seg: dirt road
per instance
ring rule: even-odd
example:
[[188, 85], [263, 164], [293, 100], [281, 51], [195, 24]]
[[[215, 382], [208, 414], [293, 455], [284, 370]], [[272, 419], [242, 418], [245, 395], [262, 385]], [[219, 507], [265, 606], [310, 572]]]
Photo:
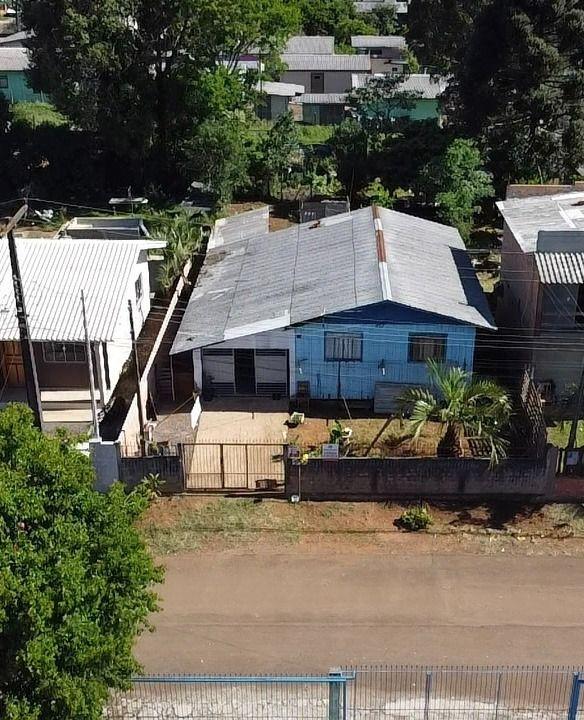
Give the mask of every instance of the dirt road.
[[138, 643], [137, 656], [149, 672], [223, 673], [228, 672], [322, 672], [333, 666], [351, 663], [531, 664], [580, 663], [584, 662], [584, 559], [575, 557], [524, 556], [339, 554], [334, 552], [245, 554], [238, 552], [175, 555], [166, 559], [166, 583], [161, 590], [164, 610], [154, 618], [156, 632], [144, 635]]

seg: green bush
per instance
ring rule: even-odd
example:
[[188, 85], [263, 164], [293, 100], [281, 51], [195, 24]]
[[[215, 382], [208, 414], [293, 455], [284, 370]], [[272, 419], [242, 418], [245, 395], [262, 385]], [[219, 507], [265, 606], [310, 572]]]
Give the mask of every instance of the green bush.
[[403, 529], [413, 532], [426, 529], [433, 523], [432, 517], [426, 505], [419, 505], [417, 506], [413, 506], [405, 510], [401, 515], [398, 521], [399, 526]]

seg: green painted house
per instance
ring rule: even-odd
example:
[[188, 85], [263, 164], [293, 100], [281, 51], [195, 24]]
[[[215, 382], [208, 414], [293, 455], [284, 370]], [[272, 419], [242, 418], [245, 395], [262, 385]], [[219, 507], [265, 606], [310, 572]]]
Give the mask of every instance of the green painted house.
[[10, 103], [25, 102], [41, 102], [47, 99], [42, 93], [37, 93], [29, 86], [26, 75], [26, 71], [29, 65], [26, 48], [0, 44], [0, 92], [7, 98]]

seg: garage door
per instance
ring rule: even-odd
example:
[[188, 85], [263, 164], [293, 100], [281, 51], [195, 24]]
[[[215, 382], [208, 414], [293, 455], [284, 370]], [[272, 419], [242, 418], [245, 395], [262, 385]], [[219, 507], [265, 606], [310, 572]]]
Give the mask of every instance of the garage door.
[[215, 395], [252, 395], [271, 396], [276, 395], [288, 396], [288, 350], [236, 349], [203, 349], [203, 381], [205, 386], [211, 388]]
[[229, 349], [205, 349], [203, 352], [203, 382], [204, 386], [209, 387], [216, 395], [231, 395], [235, 394], [235, 384], [234, 361], [233, 350]]
[[285, 350], [255, 350], [256, 395], [268, 395], [279, 394], [284, 396], [288, 395], [288, 352]]

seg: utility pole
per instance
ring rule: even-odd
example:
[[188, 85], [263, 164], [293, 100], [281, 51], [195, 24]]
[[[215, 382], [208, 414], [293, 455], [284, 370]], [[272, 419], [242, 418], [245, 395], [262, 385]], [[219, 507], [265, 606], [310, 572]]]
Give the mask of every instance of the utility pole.
[[146, 452], [146, 447], [144, 431], [144, 418], [141, 393], [140, 380], [140, 371], [139, 367], [137, 346], [134, 327], [132, 304], [131, 300], [128, 300], [128, 306], [130, 325], [130, 331], [135, 369], [136, 383], [136, 396], [138, 408], [138, 413], [140, 429], [140, 443], [141, 453], [144, 458]]
[[81, 290], [81, 303], [85, 343], [88, 366], [91, 403], [93, 426], [93, 434], [95, 439], [100, 439], [99, 426], [95, 387], [94, 370], [92, 352], [88, 330], [84, 292], [85, 291]]
[[29, 207], [25, 204], [20, 209], [12, 218], [5, 229], [8, 240], [17, 318], [18, 323], [27, 397], [27, 401], [34, 414], [35, 425], [42, 430], [42, 413], [39, 387], [33, 348], [29, 329], [22, 283], [14, 234], [14, 230], [22, 218], [26, 216]]
[[574, 450], [576, 444], [578, 424], [581, 416], [584, 403], [584, 361], [578, 389], [577, 398], [574, 414], [566, 450]]

